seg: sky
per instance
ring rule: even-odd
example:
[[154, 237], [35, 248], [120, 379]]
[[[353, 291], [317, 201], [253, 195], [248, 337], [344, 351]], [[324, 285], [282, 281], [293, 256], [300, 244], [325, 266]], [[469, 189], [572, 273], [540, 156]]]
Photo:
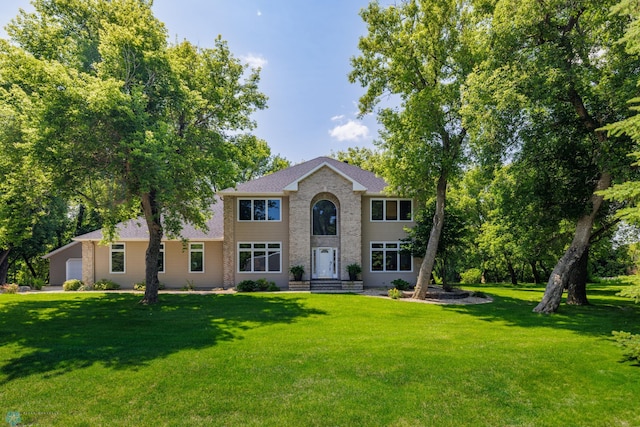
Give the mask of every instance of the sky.
[[[269, 97], [268, 108], [253, 115], [258, 127], [253, 133], [268, 143], [274, 155], [278, 154], [295, 164], [352, 147], [372, 147], [379, 128], [374, 114], [359, 118], [357, 103], [366, 90], [356, 83], [350, 84], [347, 76], [351, 70], [350, 59], [359, 54], [357, 46], [359, 37], [366, 34], [366, 28], [358, 12], [368, 4], [368, 0], [154, 0], [153, 9], [156, 17], [167, 26], [170, 42], [187, 40], [200, 47], [212, 47], [216, 36], [221, 35], [234, 55], [249, 64], [261, 67], [260, 90]], [[19, 7], [29, 11], [33, 10], [29, 0], [1, 0], [0, 5], [0, 24], [2, 28], [18, 13]], [[3, 29], [0, 37], [7, 37]]]

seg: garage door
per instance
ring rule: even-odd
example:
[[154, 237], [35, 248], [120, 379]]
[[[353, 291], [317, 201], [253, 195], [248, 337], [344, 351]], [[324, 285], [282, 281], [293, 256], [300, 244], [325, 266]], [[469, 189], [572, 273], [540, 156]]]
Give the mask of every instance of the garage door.
[[70, 280], [75, 279], [82, 280], [82, 258], [69, 258], [66, 263], [66, 280]]

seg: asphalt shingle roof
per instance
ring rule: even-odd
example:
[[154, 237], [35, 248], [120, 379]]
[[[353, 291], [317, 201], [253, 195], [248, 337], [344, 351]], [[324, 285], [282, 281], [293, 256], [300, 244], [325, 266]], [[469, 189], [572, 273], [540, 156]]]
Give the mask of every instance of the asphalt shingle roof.
[[366, 188], [366, 194], [380, 194], [387, 185], [385, 181], [371, 172], [362, 169], [356, 166], [327, 157], [319, 157], [314, 159], [248, 182], [239, 184], [234, 188], [222, 190], [219, 194], [223, 195], [227, 194], [231, 195], [238, 194], [283, 194], [286, 187], [305, 177], [325, 164], [344, 175], [347, 178], [357, 183]]

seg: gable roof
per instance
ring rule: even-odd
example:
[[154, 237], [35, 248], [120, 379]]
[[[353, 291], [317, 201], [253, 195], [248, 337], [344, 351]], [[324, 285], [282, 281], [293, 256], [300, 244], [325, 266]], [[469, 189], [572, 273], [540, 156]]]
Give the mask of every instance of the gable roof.
[[[207, 222], [208, 232], [196, 228], [191, 224], [183, 224], [183, 228], [181, 232], [182, 237], [191, 241], [205, 240], [208, 241], [222, 241], [224, 236], [223, 229], [223, 204], [222, 200], [218, 199], [211, 207], [212, 216]], [[142, 216], [138, 218], [119, 223], [116, 227], [118, 241], [148, 241], [149, 237], [148, 228], [145, 220]], [[103, 239], [103, 234], [101, 229], [75, 237], [73, 241], [99, 241]], [[168, 240], [167, 236], [163, 236], [163, 241]]]
[[234, 188], [230, 188], [220, 191], [219, 195], [282, 195], [290, 191], [297, 191], [298, 183], [314, 173], [323, 167], [328, 167], [352, 183], [354, 191], [361, 191], [367, 194], [381, 194], [387, 184], [383, 179], [378, 177], [373, 173], [341, 161], [327, 157], [319, 157], [314, 159], [244, 183], [239, 184]]

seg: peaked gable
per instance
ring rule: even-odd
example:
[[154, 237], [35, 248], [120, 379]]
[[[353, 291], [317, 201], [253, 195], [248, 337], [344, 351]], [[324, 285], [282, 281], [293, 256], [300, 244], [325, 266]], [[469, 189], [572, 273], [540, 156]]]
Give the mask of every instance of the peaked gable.
[[298, 183], [316, 172], [323, 167], [327, 167], [353, 184], [354, 191], [361, 191], [370, 194], [381, 194], [387, 185], [385, 181], [371, 172], [362, 169], [356, 166], [327, 157], [319, 157], [314, 159], [248, 182], [239, 184], [234, 188], [230, 188], [220, 191], [219, 195], [258, 195], [282, 195], [286, 192], [297, 191]]

